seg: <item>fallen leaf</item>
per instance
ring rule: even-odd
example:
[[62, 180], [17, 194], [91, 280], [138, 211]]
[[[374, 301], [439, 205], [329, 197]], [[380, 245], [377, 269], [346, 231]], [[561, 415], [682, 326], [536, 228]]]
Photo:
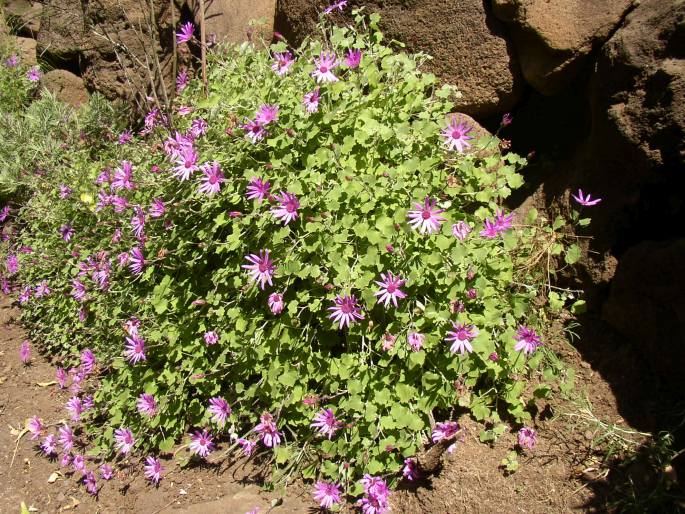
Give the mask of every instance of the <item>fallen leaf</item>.
[[38, 382], [37, 385], [41, 387], [46, 387], [57, 384], [57, 382], [55, 381], [51, 381], [47, 382]]
[[47, 481], [47, 482], [51, 484], [55, 482], [61, 475], [59, 472], [53, 472], [49, 477]]

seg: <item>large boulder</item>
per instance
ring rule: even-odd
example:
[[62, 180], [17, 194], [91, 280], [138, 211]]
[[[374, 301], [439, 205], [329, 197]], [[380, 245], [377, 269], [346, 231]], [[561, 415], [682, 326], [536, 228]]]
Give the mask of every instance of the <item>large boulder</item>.
[[39, 54], [55, 68], [68, 68], [74, 71], [78, 70], [79, 62], [79, 55], [88, 40], [88, 36], [86, 32], [85, 17], [81, 0], [47, 0], [43, 10], [41, 28], [37, 38]]
[[41, 3], [37, 2], [31, 2], [27, 0], [8, 0], [5, 4], [4, 8], [6, 17], [10, 17], [16, 20], [16, 28], [19, 35], [30, 37], [35, 37], [38, 33], [40, 29], [41, 19], [41, 15], [43, 7]]
[[[335, 11], [331, 16], [334, 21], [341, 23], [351, 23], [351, 10], [362, 3], [368, 12], [378, 12], [381, 16], [381, 27], [387, 40], [395, 39], [406, 44], [409, 51], [429, 53], [434, 59], [425, 66], [426, 70], [435, 73], [441, 80], [456, 85], [464, 96], [456, 101], [455, 109], [479, 118], [508, 111], [521, 99], [522, 84], [514, 51], [507, 39], [503, 25], [489, 11], [482, 0], [463, 0], [456, 5], [453, 0], [379, 0], [375, 1], [351, 1], [342, 13]], [[284, 34], [291, 43], [298, 44], [307, 36], [316, 32], [316, 24], [319, 14], [329, 2], [306, 0], [279, 0], [276, 15], [276, 30]]]
[[[205, 14], [206, 32], [208, 39], [215, 37], [217, 41], [223, 40], [238, 43], [247, 40], [256, 30], [269, 41], [271, 39], [277, 0], [205, 0]], [[201, 16], [199, 0], [190, 0], [190, 4], [194, 14], [195, 23], [199, 28]], [[249, 25], [251, 21], [259, 22], [254, 26]]]
[[494, 14], [508, 25], [518, 54], [523, 75], [527, 82], [542, 94], [554, 94], [567, 87], [585, 63], [588, 55], [603, 44], [614, 30], [619, 26], [627, 13], [633, 6], [634, 0], [492, 0], [492, 7]]
[[10, 36], [10, 45], [15, 47], [21, 63], [31, 66], [37, 64], [37, 48], [35, 39], [20, 37], [14, 37]]
[[44, 89], [51, 92], [60, 100], [72, 106], [77, 108], [88, 102], [89, 95], [82, 78], [66, 70], [52, 70], [43, 75], [40, 82]]

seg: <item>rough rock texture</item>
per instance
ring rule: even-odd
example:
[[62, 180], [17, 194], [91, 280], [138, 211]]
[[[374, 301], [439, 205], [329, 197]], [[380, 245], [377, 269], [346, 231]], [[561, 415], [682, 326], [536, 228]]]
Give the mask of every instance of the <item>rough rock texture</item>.
[[74, 107], [79, 107], [88, 101], [89, 95], [82, 78], [66, 70], [53, 70], [44, 74], [40, 82], [43, 87], [48, 91], [55, 94], [58, 99]]
[[[276, 0], [205, 0], [205, 16], [207, 37], [214, 34], [218, 40], [224, 40], [232, 42], [243, 42], [256, 30], [261, 33], [267, 40], [271, 40], [276, 6]], [[190, 4], [194, 14], [195, 23], [199, 28], [200, 22], [200, 8], [198, 0], [191, 0]], [[259, 23], [253, 27], [249, 27], [249, 22], [260, 20], [264, 23]]]
[[644, 242], [628, 250], [622, 257], [611, 285], [609, 298], [603, 308], [603, 317], [613, 326], [642, 350], [644, 356], [661, 375], [666, 380], [681, 391], [685, 384], [685, 377], [682, 372], [685, 361], [685, 238], [666, 242]]
[[22, 62], [29, 65], [34, 65], [37, 63], [36, 52], [36, 41], [30, 38], [17, 37], [13, 37], [14, 40], [10, 43], [17, 48], [17, 53], [21, 61]]
[[48, 0], [43, 10], [41, 28], [37, 38], [39, 54], [55, 68], [68, 68], [75, 72], [78, 68], [79, 54], [87, 42], [84, 14], [80, 0]]
[[542, 94], [554, 94], [570, 84], [592, 50], [598, 48], [620, 24], [623, 18], [635, 0], [492, 0], [493, 13], [509, 26], [516, 47], [524, 79]]
[[[522, 84], [517, 62], [502, 25], [485, 7], [483, 0], [463, 0], [456, 6], [454, 0], [405, 0], [357, 1], [351, 0], [343, 13], [336, 12], [331, 16], [337, 23], [351, 22], [351, 10], [363, 4], [368, 12], [379, 12], [381, 16], [381, 27], [387, 40], [395, 39], [406, 44], [409, 51], [422, 51], [433, 56], [434, 60], [426, 65], [425, 69], [434, 73], [446, 82], [454, 84], [463, 92], [463, 98], [457, 101], [455, 109], [476, 117], [484, 117], [510, 110], [521, 97]], [[291, 43], [297, 44], [306, 36], [314, 32], [318, 14], [328, 3], [314, 0], [278, 0], [275, 29], [284, 34]]]
[[18, 21], [17, 32], [20, 36], [35, 37], [38, 33], [40, 29], [41, 19], [41, 15], [43, 7], [41, 3], [37, 2], [30, 2], [27, 0], [8, 0], [4, 7], [6, 16], [13, 17]]

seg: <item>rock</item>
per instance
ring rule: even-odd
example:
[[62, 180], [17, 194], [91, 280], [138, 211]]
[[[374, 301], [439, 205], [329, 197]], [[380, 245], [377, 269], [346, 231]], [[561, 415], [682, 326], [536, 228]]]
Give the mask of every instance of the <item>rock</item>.
[[34, 37], [39, 33], [41, 21], [41, 14], [44, 6], [37, 2], [30, 2], [27, 0], [8, 0], [5, 6], [5, 16], [17, 17], [18, 21], [17, 33], [23, 36]]
[[492, 0], [492, 9], [496, 16], [507, 24], [510, 29], [525, 80], [538, 91], [544, 94], [554, 94], [569, 86], [591, 52], [600, 47], [620, 24], [627, 13], [633, 6], [635, 0], [545, 0]]
[[621, 258], [610, 289], [608, 300], [605, 304], [602, 313], [604, 319], [638, 347], [644, 357], [663, 381], [672, 385], [675, 391], [682, 391], [685, 386], [685, 375], [681, 372], [685, 361], [685, 238], [661, 242], [645, 241], [629, 249]]
[[[367, 12], [378, 12], [381, 16], [381, 27], [387, 41], [394, 39], [406, 43], [408, 51], [428, 53], [435, 58], [424, 66], [424, 70], [435, 73], [442, 81], [456, 85], [463, 94], [462, 98], [456, 100], [455, 109], [475, 117], [483, 117], [508, 111], [521, 99], [522, 81], [513, 49], [506, 36], [503, 25], [486, 9], [483, 0], [463, 0], [456, 6], [454, 0], [377, 0], [364, 3]], [[309, 0], [280, 0], [277, 6], [275, 29], [287, 37], [291, 43], [297, 44], [314, 32], [319, 13], [328, 2], [316, 2], [316, 6]], [[337, 22], [352, 24], [351, 7], [341, 13], [336, 12], [330, 17]]]
[[16, 47], [20, 62], [31, 66], [37, 64], [36, 49], [36, 41], [30, 38], [14, 37], [10, 44]]
[[[213, 34], [218, 41], [223, 40], [237, 43], [242, 42], [250, 38], [255, 30], [261, 33], [266, 40], [271, 41], [276, 7], [276, 0], [205, 0], [205, 12], [206, 34], [209, 41]], [[196, 27], [200, 27], [200, 6], [198, 0], [191, 0], [190, 4], [194, 14]], [[262, 21], [253, 27], [248, 26], [253, 21]]]
[[60, 100], [74, 107], [78, 108], [83, 104], [88, 102], [89, 95], [84, 83], [83, 79], [66, 70], [53, 70], [44, 74], [41, 79], [41, 85], [48, 91], [52, 92]]
[[55, 68], [67, 68], [73, 71], [79, 71], [79, 54], [88, 41], [84, 14], [80, 0], [47, 0], [43, 10], [41, 29], [37, 38], [39, 54]]

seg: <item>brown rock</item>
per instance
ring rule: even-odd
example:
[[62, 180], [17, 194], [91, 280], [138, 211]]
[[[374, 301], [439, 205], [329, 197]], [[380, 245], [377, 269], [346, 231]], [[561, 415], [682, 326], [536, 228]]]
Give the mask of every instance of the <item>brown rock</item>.
[[[425, 70], [436, 74], [441, 80], [456, 85], [463, 94], [462, 99], [457, 99], [455, 109], [476, 117], [482, 117], [510, 110], [520, 98], [522, 82], [514, 54], [506, 37], [502, 24], [485, 8], [483, 0], [463, 0], [456, 5], [453, 0], [378, 0], [366, 2], [351, 1], [343, 13], [335, 12], [331, 17], [336, 22], [351, 23], [351, 10], [363, 3], [367, 12], [378, 12], [381, 16], [381, 27], [387, 41], [394, 39], [406, 43], [408, 51], [428, 53], [435, 58], [424, 66]], [[284, 34], [290, 42], [297, 44], [314, 32], [319, 13], [328, 3], [309, 0], [282, 0], [277, 3], [276, 30]]]
[[27, 0], [7, 0], [5, 7], [5, 16], [15, 17], [18, 21], [17, 34], [29, 37], [35, 37], [38, 33], [40, 29], [41, 19], [41, 15], [43, 7], [39, 2], [31, 2]]
[[[255, 30], [261, 33], [266, 40], [271, 40], [277, 0], [205, 0], [205, 13], [206, 33], [209, 41], [213, 34], [218, 41], [222, 40], [239, 43], [249, 39]], [[196, 26], [200, 27], [200, 6], [198, 0], [191, 0], [190, 4], [194, 13]], [[254, 26], [250, 26], [251, 20], [256, 22]]]
[[634, 0], [515, 0], [492, 0], [492, 6], [494, 14], [508, 25], [520, 60], [521, 70], [526, 81], [542, 94], [555, 94], [570, 84], [590, 53], [604, 43], [610, 35], [621, 23], [628, 11], [632, 8]]
[[87, 40], [86, 28], [84, 14], [80, 0], [48, 0], [43, 10], [41, 29], [37, 38], [39, 54], [53, 66], [59, 68], [65, 68], [78, 69], [78, 63], [79, 55]]
[[10, 45], [15, 46], [17, 50], [17, 53], [20, 59], [20, 62], [31, 66], [37, 64], [36, 51], [36, 41], [30, 38], [16, 37], [11, 37]]
[[83, 79], [66, 70], [53, 70], [44, 74], [41, 79], [41, 85], [48, 91], [54, 94], [60, 100], [72, 106], [77, 108], [88, 102], [89, 95], [84, 83]]

